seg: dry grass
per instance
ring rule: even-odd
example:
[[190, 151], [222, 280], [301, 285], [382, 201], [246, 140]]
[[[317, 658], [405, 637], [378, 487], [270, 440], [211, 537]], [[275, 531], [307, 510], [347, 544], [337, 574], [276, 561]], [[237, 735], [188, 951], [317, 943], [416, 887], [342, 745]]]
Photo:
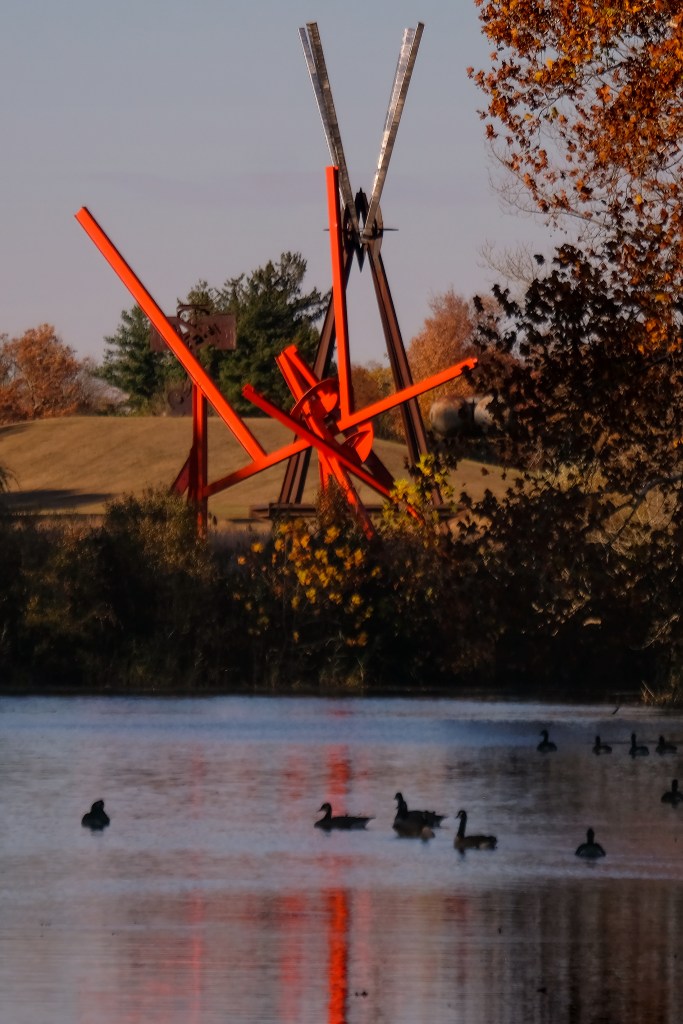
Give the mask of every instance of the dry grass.
[[[4, 502], [12, 511], [54, 515], [101, 515], [107, 502], [127, 493], [140, 494], [147, 488], [169, 487], [182, 465], [191, 445], [191, 422], [190, 418], [154, 417], [69, 417], [0, 427], [0, 465], [14, 476]], [[220, 520], [248, 520], [251, 508], [277, 501], [285, 464], [268, 470], [210, 499], [210, 512]], [[217, 479], [250, 460], [220, 420], [211, 417], [209, 424], [209, 479]], [[505, 486], [497, 469], [464, 460], [452, 478], [457, 495], [465, 486], [475, 498], [486, 488], [501, 494]], [[246, 421], [267, 452], [293, 440], [290, 433], [278, 424], [263, 418]], [[374, 448], [395, 477], [405, 476], [406, 452], [402, 445], [378, 440]], [[304, 501], [313, 502], [318, 488], [317, 469], [314, 456]], [[359, 487], [362, 499], [373, 503], [378, 499], [363, 486]]]

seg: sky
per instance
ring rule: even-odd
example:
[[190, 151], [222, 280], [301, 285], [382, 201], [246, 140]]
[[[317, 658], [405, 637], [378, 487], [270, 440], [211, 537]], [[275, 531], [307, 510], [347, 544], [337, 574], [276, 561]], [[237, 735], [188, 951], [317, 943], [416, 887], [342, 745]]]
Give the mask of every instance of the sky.
[[[330, 158], [297, 30], [309, 21], [318, 22], [352, 186], [370, 193], [403, 29], [423, 21], [425, 27], [381, 202], [384, 225], [398, 230], [384, 236], [381, 251], [405, 344], [422, 328], [431, 299], [451, 288], [465, 297], [488, 292], [496, 276], [482, 257], [483, 246], [547, 248], [548, 231], [525, 216], [504, 210], [490, 180], [495, 171], [478, 114], [484, 100], [467, 76], [467, 66], [487, 66], [489, 47], [481, 34], [474, 0], [109, 0], [8, 0], [0, 13], [0, 120], [2, 144], [0, 203], [0, 332], [14, 336], [45, 322], [81, 357], [104, 358], [105, 342], [134, 301], [75, 220], [77, 209], [86, 205], [168, 315], [199, 279], [217, 286], [288, 251], [300, 252], [309, 264], [304, 287], [328, 290], [331, 281], [324, 172]], [[387, 359], [369, 271], [353, 270], [348, 288], [350, 347], [353, 362]]]

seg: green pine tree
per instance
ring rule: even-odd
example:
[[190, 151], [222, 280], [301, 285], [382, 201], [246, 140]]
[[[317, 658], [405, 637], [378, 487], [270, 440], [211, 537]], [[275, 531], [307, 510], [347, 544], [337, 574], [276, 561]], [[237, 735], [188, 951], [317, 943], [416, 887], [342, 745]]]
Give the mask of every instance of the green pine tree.
[[147, 411], [152, 406], [163, 399], [166, 383], [172, 371], [172, 357], [168, 354], [151, 351], [149, 336], [150, 325], [149, 321], [139, 306], [135, 305], [129, 310], [122, 311], [120, 322], [114, 335], [105, 338], [106, 349], [100, 376], [109, 383], [125, 392], [129, 397], [129, 406], [136, 411]]
[[297, 253], [286, 252], [281, 254], [278, 264], [270, 261], [248, 275], [244, 274], [226, 281], [222, 288], [212, 293], [216, 310], [235, 313], [237, 324], [237, 350], [221, 354], [218, 385], [239, 414], [258, 415], [258, 410], [242, 397], [242, 386], [248, 382], [274, 402], [288, 410], [294, 402], [274, 359], [287, 345], [295, 344], [304, 358], [312, 362], [317, 347], [318, 333], [314, 325], [324, 313], [329, 298], [316, 288], [304, 294], [302, 287], [307, 265], [304, 257]]

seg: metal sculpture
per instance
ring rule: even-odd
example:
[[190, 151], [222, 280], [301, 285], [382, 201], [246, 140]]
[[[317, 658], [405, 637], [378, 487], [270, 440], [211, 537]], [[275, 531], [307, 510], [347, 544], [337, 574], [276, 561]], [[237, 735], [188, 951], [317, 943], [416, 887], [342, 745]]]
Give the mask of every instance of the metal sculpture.
[[[186, 460], [171, 486], [172, 491], [180, 495], [187, 493], [187, 501], [197, 509], [201, 531], [205, 533], [208, 514], [208, 500], [205, 493], [208, 482], [208, 410], [206, 398], [198, 385], [188, 377], [186, 381], [169, 391], [168, 400], [173, 412], [183, 412], [189, 403], [192, 419], [192, 444]], [[207, 307], [195, 304], [178, 304], [176, 317], [167, 317], [168, 322], [176, 331], [187, 348], [194, 354], [210, 345], [217, 350], [234, 350], [236, 346], [236, 317], [232, 314], [212, 314]], [[168, 345], [153, 325], [150, 330], [150, 346], [153, 351], [165, 351]]]
[[[197, 509], [199, 530], [206, 532], [208, 497], [286, 460], [301, 477], [296, 460], [303, 459], [304, 478], [311, 450], [317, 450], [322, 486], [335, 479], [369, 537], [374, 533], [371, 519], [358, 494], [352, 476], [366, 484], [385, 499], [392, 499], [393, 478], [373, 450], [372, 418], [392, 408], [400, 407], [408, 424], [423, 427], [416, 400], [419, 395], [449, 381], [475, 366], [476, 359], [467, 359], [417, 383], [413, 383], [398, 330], [379, 255], [381, 232], [379, 197], [415, 52], [418, 30], [406, 30], [395, 84], [376, 179], [369, 205], [363, 196], [353, 216], [348, 208], [349, 178], [337, 165], [326, 169], [332, 270], [332, 297], [313, 368], [308, 366], [293, 345], [277, 356], [277, 364], [292, 394], [294, 405], [287, 413], [246, 383], [242, 394], [267, 415], [291, 429], [296, 440], [268, 454], [246, 424], [216, 386], [179, 330], [163, 312], [85, 206], [75, 217], [125, 285], [158, 334], [184, 368], [193, 385], [193, 449], [176, 483], [187, 473], [188, 495]], [[387, 338], [396, 379], [401, 383], [396, 392], [362, 409], [354, 410], [351, 382], [345, 292], [353, 252], [360, 260], [369, 255]], [[251, 459], [248, 463], [214, 482], [208, 482], [208, 450], [206, 430], [206, 404], [210, 404]], [[327, 121], [331, 138], [338, 139], [329, 89], [316, 71], [323, 96], [328, 94]], [[409, 450], [414, 461], [426, 448], [415, 429]], [[335, 335], [338, 355], [338, 375], [330, 376], [329, 369]], [[345, 168], [340, 140], [335, 142], [337, 155]], [[312, 52], [318, 54], [318, 43], [312, 34]], [[375, 208], [374, 219], [370, 222], [367, 212]], [[321, 49], [314, 62], [319, 70]], [[340, 193], [345, 203], [342, 216]]]
[[[312, 22], [300, 29], [300, 37], [332, 161], [339, 171], [339, 192], [342, 207], [341, 266], [333, 288], [333, 296], [324, 321], [314, 366], [317, 377], [329, 375], [336, 335], [337, 360], [341, 377], [348, 374], [349, 358], [344, 309], [339, 308], [349, 280], [354, 254], [361, 270], [367, 258], [370, 268], [390, 365], [396, 391], [412, 386], [412, 377], [380, 250], [384, 231], [380, 201], [424, 26], [405, 29], [389, 101], [374, 180], [369, 201], [362, 190], [354, 194], [351, 186], [328, 74], [317, 24]], [[401, 404], [400, 408], [410, 464], [415, 466], [420, 456], [428, 452], [428, 439], [417, 401], [413, 399]], [[310, 457], [310, 450], [293, 458], [287, 467], [277, 508], [288, 508], [302, 501]], [[350, 382], [343, 390], [343, 400], [352, 405]], [[440, 495], [435, 492], [434, 499], [440, 504]]]

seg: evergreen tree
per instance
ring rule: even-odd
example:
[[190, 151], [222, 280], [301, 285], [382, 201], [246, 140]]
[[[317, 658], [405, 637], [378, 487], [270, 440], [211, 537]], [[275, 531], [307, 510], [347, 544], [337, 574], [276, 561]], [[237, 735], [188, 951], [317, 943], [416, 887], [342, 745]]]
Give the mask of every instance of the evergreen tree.
[[130, 407], [137, 411], [147, 410], [154, 401], [161, 398], [170, 372], [171, 356], [165, 353], [153, 352], [150, 347], [149, 333], [150, 327], [149, 321], [139, 306], [135, 305], [129, 310], [122, 311], [119, 325], [114, 335], [105, 338], [106, 350], [100, 374], [104, 380], [128, 394]]
[[[289, 344], [296, 344], [304, 358], [312, 360], [317, 346], [318, 334], [314, 325], [324, 312], [328, 299], [316, 289], [303, 294], [302, 287], [307, 261], [299, 254], [284, 252], [277, 263], [271, 261], [249, 274], [227, 280], [221, 288], [212, 287], [205, 281], [199, 281], [190, 291], [183, 303], [203, 308], [209, 313], [234, 313], [237, 323], [237, 351], [217, 351], [209, 345], [199, 350], [198, 359], [237, 411], [243, 415], [260, 415], [254, 406], [242, 397], [242, 386], [248, 382], [286, 409], [292, 406], [291, 395], [275, 363], [275, 356]], [[184, 372], [172, 354], [152, 352], [149, 343], [149, 322], [139, 306], [121, 313], [121, 321], [114, 336], [104, 339], [108, 347], [100, 376], [130, 395], [130, 405], [138, 411], [149, 410], [154, 403], [162, 401], [169, 382], [183, 380]]]
[[215, 310], [235, 314], [237, 321], [237, 350], [222, 355], [218, 385], [237, 411], [244, 415], [259, 415], [254, 406], [242, 397], [242, 386], [248, 382], [274, 402], [288, 409], [292, 407], [292, 397], [275, 362], [275, 356], [288, 345], [295, 344], [304, 358], [312, 362], [319, 336], [313, 324], [323, 315], [328, 299], [317, 288], [304, 294], [302, 287], [307, 265], [304, 257], [297, 253], [286, 252], [281, 254], [278, 264], [270, 261], [247, 276], [242, 274], [225, 282], [221, 289], [211, 291]]

